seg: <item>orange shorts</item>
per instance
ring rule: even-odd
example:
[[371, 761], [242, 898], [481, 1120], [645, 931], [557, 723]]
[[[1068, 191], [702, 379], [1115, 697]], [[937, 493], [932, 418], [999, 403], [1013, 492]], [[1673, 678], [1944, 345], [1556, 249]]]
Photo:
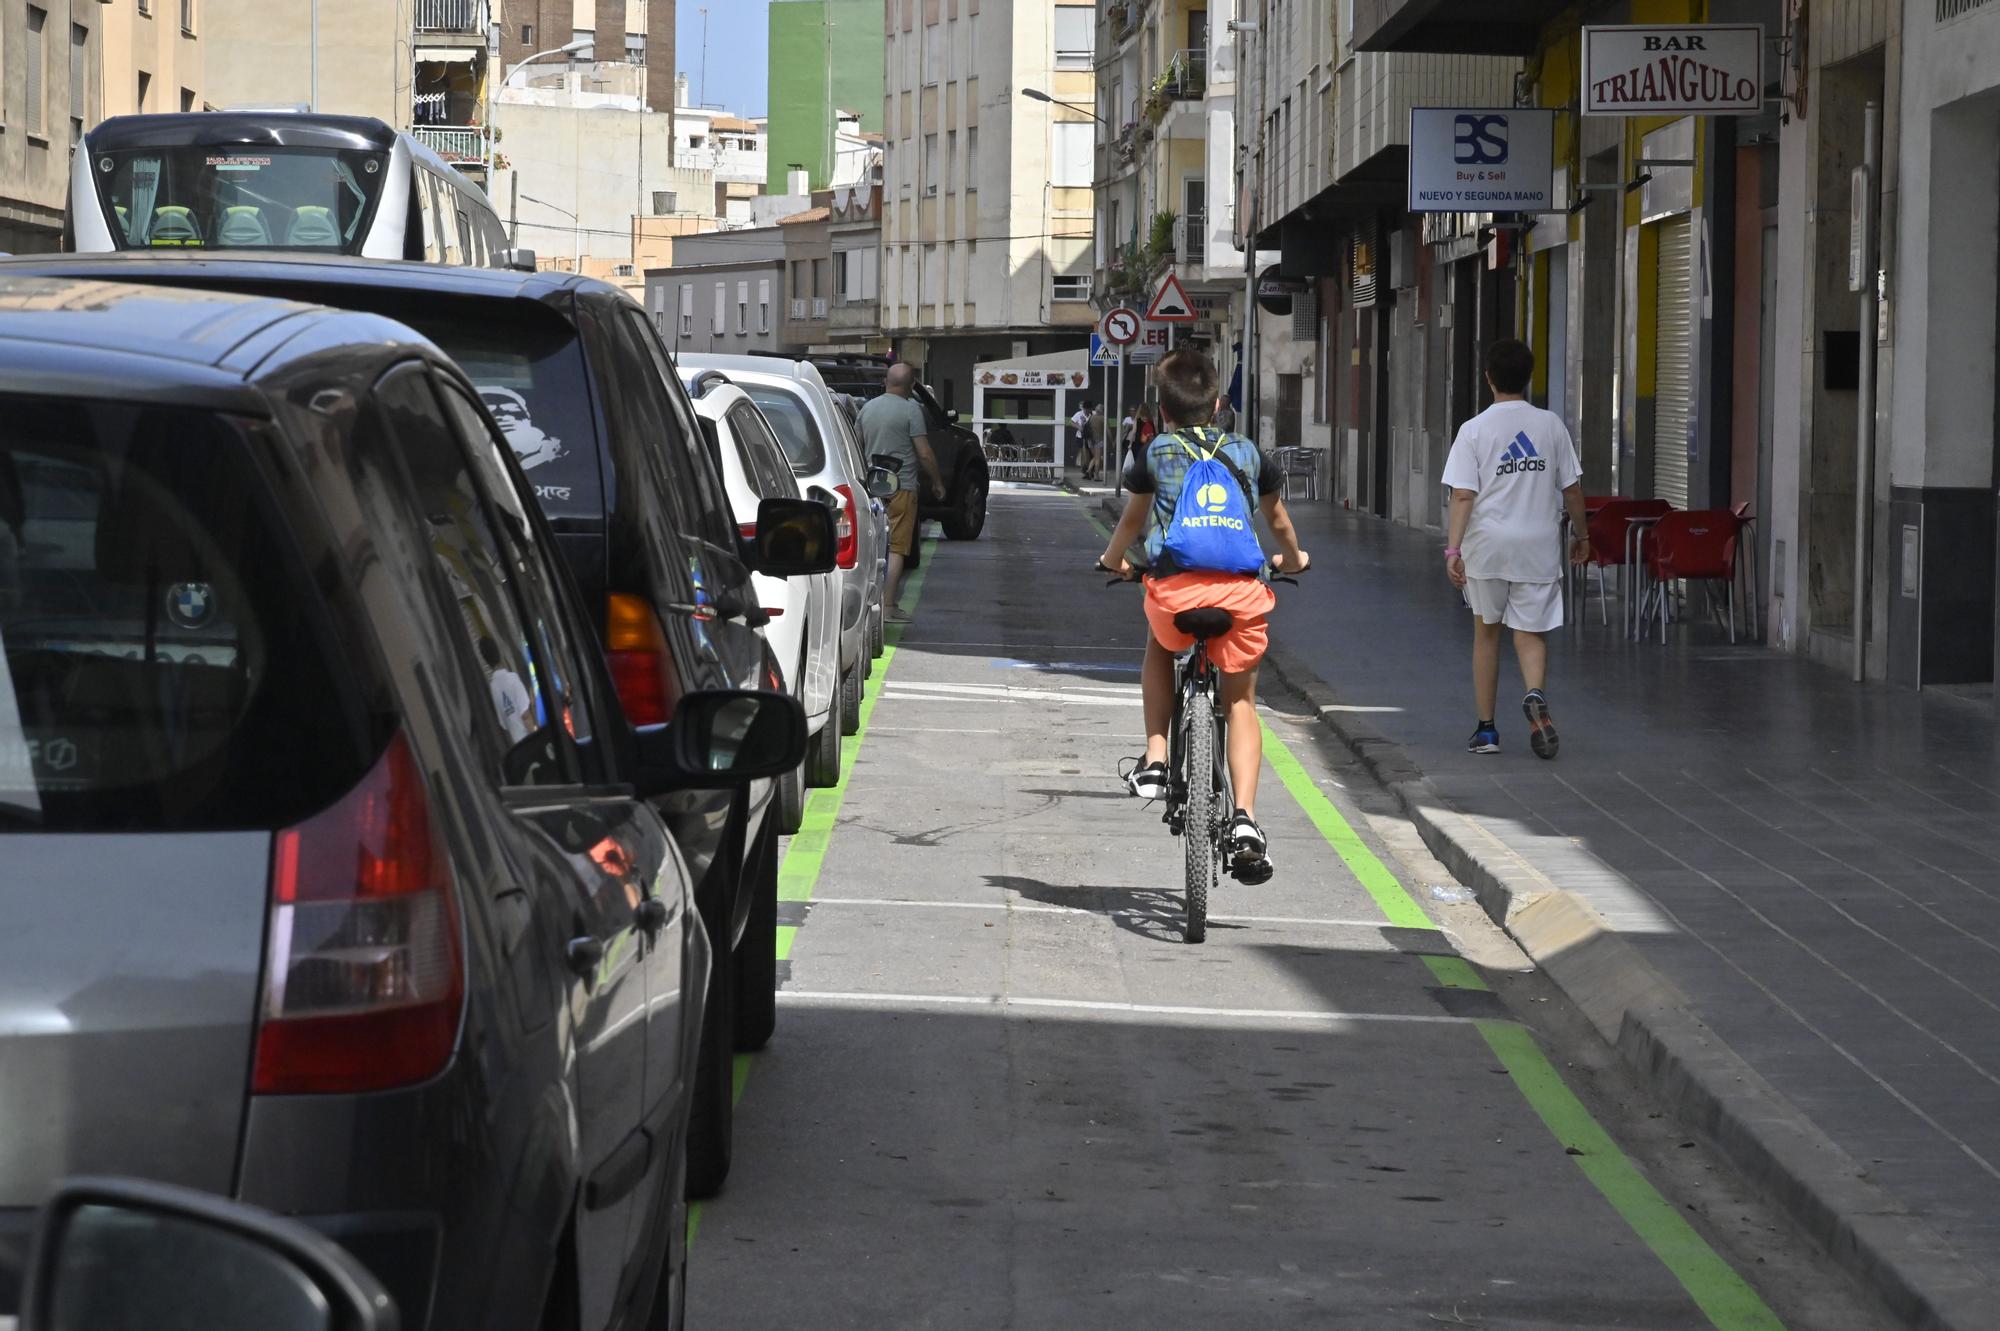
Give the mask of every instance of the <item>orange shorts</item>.
[[1185, 572], [1146, 581], [1144, 609], [1153, 636], [1165, 649], [1178, 655], [1194, 646], [1194, 639], [1175, 628], [1174, 619], [1183, 610], [1211, 607], [1230, 611], [1235, 620], [1230, 632], [1207, 643], [1210, 659], [1225, 673], [1237, 673], [1256, 668], [1268, 649], [1267, 616], [1276, 603], [1272, 587], [1254, 577], [1210, 572]]

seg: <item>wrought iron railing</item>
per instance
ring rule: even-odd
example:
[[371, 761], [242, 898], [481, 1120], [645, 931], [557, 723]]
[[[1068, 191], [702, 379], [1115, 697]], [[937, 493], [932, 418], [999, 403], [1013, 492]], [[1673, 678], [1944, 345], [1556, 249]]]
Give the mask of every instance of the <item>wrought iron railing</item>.
[[420, 32], [482, 33], [486, 30], [488, 7], [484, 0], [415, 0], [415, 31]]
[[412, 135], [448, 161], [468, 165], [484, 165], [486, 153], [485, 128], [476, 126], [452, 126], [418, 125], [411, 128]]

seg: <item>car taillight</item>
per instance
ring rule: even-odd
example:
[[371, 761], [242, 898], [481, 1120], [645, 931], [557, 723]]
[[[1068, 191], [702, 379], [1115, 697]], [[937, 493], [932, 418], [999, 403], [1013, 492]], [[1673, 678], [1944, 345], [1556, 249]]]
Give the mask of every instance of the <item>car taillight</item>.
[[423, 780], [404, 737], [399, 732], [364, 780], [336, 804], [298, 825], [279, 831], [274, 841], [269, 955], [252, 1079], [252, 1090], [259, 1094], [358, 1093], [409, 1085], [429, 1079], [445, 1068], [457, 1041], [464, 995], [462, 946], [448, 860], [432, 821]]
[[754, 541], [757, 534], [757, 523], [744, 523], [739, 525], [739, 532], [742, 539], [746, 541]]
[[848, 569], [855, 568], [858, 561], [858, 531], [857, 510], [852, 487], [842, 484], [834, 488], [841, 502], [841, 510], [836, 523], [837, 544], [836, 559], [839, 568]]
[[613, 684], [630, 723], [636, 727], [663, 725], [669, 721], [681, 695], [663, 632], [650, 605], [641, 597], [615, 592], [607, 597], [607, 657]]

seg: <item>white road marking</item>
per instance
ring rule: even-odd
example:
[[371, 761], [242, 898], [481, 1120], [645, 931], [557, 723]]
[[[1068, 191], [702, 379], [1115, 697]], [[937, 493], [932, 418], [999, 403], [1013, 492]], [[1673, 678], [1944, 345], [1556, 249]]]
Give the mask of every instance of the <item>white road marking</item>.
[[968, 698], [1014, 697], [1082, 693], [1105, 694], [1134, 698], [1141, 696], [1142, 688], [1139, 684], [1114, 685], [1039, 685], [989, 684], [965, 682], [903, 679], [885, 687], [943, 693]]
[[1143, 642], [1130, 646], [1109, 646], [1102, 644], [1038, 644], [928, 640], [905, 638], [899, 642], [899, 649], [926, 647], [1006, 649], [1018, 657], [1021, 651], [1047, 652], [1091, 651], [1130, 656], [1143, 651]]
[[1160, 1005], [1105, 1001], [1001, 995], [939, 995], [791, 990], [779, 989], [777, 997], [782, 1002], [796, 1006], [831, 1005], [956, 1008], [969, 1007], [1003, 1010], [1011, 1008], [1143, 1016], [1176, 1016], [1231, 1020], [1320, 1024], [1367, 1023], [1434, 1025], [1472, 1025], [1475, 1019], [1441, 1014], [1419, 1014], [1282, 1009], [1244, 1009], [1183, 1005]]
[[919, 691], [908, 684], [887, 685], [881, 697], [889, 700], [963, 703], [972, 702], [1051, 702], [1069, 706], [1139, 707], [1143, 703], [1140, 697], [1106, 697], [1097, 695], [1069, 694], [1047, 690], [1015, 689], [992, 693], [970, 694], [958, 691]]
[[[809, 902], [810, 906], [833, 905], [880, 908], [913, 908], [967, 910], [1032, 914], [1085, 915], [1171, 919], [1181, 918], [1178, 912], [1123, 909], [1102, 911], [1085, 907], [1003, 902], [932, 901], [908, 899], [846, 897], [815, 895]], [[1214, 921], [1266, 925], [1309, 926], [1377, 930], [1390, 926], [1383, 919], [1354, 919], [1323, 917], [1282, 917], [1210, 913], [1208, 918]]]
[[998, 735], [1009, 732], [996, 728], [965, 728], [914, 726], [898, 726], [878, 724], [871, 724], [870, 729], [871, 733], [880, 731], [904, 733], [971, 734]]

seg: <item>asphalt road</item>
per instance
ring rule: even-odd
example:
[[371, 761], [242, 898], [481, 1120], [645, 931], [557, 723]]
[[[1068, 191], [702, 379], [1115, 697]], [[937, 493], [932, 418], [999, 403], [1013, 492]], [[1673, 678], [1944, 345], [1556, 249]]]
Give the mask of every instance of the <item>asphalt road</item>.
[[841, 789], [819, 793], [784, 862], [780, 1032], [769, 1050], [740, 1066], [736, 1169], [723, 1196], [696, 1214], [689, 1319], [694, 1328], [1112, 1327], [1861, 1328], [1885, 1324], [1840, 1273], [1804, 1247], [1627, 1081], [1603, 1049], [1429, 857], [1380, 796], [1283, 697], [1271, 698], [1261, 812], [1279, 874], [1262, 888], [1223, 882], [1205, 945], [1180, 940], [1180, 844], [1118, 784], [1116, 760], [1138, 751], [1139, 594], [1088, 575], [1102, 538], [1074, 496], [1001, 490], [982, 541], [938, 544], [924, 564], [913, 622], [870, 686], [866, 728]]

